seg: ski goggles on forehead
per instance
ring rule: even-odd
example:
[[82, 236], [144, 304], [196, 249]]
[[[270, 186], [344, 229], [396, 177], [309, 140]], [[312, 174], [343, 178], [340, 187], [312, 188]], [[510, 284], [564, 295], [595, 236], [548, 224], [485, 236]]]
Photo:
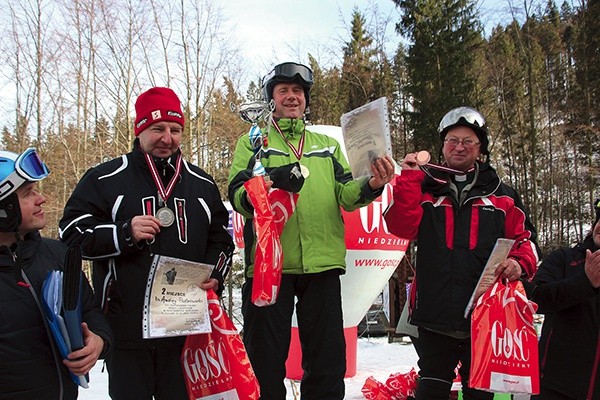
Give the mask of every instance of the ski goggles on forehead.
[[484, 118], [480, 113], [473, 109], [468, 107], [458, 107], [448, 112], [442, 119], [440, 123], [438, 128], [438, 132], [443, 132], [447, 128], [460, 123], [462, 119], [469, 124], [475, 126], [482, 128], [485, 126], [486, 122]]
[[24, 180], [35, 182], [43, 179], [49, 175], [49, 170], [45, 163], [41, 159], [35, 148], [29, 148], [19, 155], [15, 161], [15, 170]]
[[49, 170], [37, 153], [34, 148], [29, 148], [19, 155], [13, 161], [12, 157], [8, 157], [4, 156], [0, 157], [0, 191], [0, 201], [2, 201], [22, 185], [28, 182], [36, 182], [42, 180], [49, 174]]
[[293, 80], [297, 76], [301, 79], [307, 84], [312, 85], [313, 81], [313, 74], [311, 69], [301, 64], [291, 62], [287, 62], [278, 65], [274, 67], [272, 71], [267, 74], [263, 79], [263, 82], [267, 82], [272, 79], [276, 77]]

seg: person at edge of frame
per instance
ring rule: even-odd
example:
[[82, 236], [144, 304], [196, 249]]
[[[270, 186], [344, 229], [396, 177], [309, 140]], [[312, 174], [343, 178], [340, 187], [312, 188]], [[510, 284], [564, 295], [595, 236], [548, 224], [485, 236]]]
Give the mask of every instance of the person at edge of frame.
[[539, 306], [537, 312], [544, 315], [539, 346], [540, 374], [540, 394], [531, 397], [532, 400], [600, 400], [600, 200], [596, 200], [594, 204], [595, 216], [591, 229], [582, 242], [572, 247], [566, 247], [555, 250], [543, 259], [531, 283], [523, 282], [529, 298]]
[[67, 247], [59, 241], [41, 236], [40, 230], [47, 226], [43, 206], [47, 198], [38, 190], [38, 182], [46, 178], [50, 172], [33, 147], [19, 154], [10, 151], [0, 150], [0, 398], [4, 400], [72, 400], [78, 398], [78, 386], [69, 374], [86, 376], [99, 358], [104, 358], [110, 351], [113, 339], [111, 330], [99, 307], [95, 306], [92, 290], [87, 280], [83, 278], [81, 288], [81, 307], [83, 347], [70, 353], [67, 359], [63, 359], [55, 340], [50, 324], [43, 309], [44, 303], [42, 292], [43, 283], [51, 271], [63, 271]]

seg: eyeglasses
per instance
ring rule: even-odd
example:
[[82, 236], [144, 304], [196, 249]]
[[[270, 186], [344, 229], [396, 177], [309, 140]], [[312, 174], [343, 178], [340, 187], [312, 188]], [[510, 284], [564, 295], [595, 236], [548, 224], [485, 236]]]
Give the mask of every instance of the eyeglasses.
[[286, 62], [275, 66], [272, 71], [267, 74], [263, 79], [263, 85], [264, 85], [274, 78], [280, 78], [292, 80], [297, 76], [307, 85], [310, 86], [313, 84], [313, 74], [311, 69], [304, 65], [292, 62]]
[[460, 140], [456, 138], [448, 138], [443, 141], [449, 146], [449, 147], [454, 148], [458, 146], [460, 143], [466, 149], [472, 149], [480, 144], [480, 142], [477, 142], [472, 139], [468, 138], [467, 138]]
[[438, 132], [442, 132], [448, 128], [461, 122], [461, 119], [468, 123], [468, 124], [482, 128], [485, 126], [486, 122], [483, 116], [479, 112], [472, 108], [463, 106], [463, 107], [454, 108], [444, 115], [440, 123], [438, 128]]

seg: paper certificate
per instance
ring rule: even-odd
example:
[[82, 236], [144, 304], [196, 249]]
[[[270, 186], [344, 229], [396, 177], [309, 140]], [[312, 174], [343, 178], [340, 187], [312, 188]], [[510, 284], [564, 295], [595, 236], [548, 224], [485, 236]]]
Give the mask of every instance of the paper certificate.
[[465, 310], [464, 317], [466, 319], [474, 304], [486, 291], [489, 288], [496, 282], [497, 277], [494, 273], [498, 265], [506, 259], [515, 242], [515, 240], [503, 238], [498, 238], [490, 255], [473, 293]]
[[200, 288], [199, 284], [204, 282], [209, 278], [214, 267], [211, 265], [164, 256], [156, 255], [153, 260], [147, 283], [143, 314], [143, 338], [151, 338], [177, 336], [211, 332], [211, 326], [208, 311], [208, 305], [206, 291]]
[[387, 104], [387, 99], [383, 97], [342, 115], [341, 120], [342, 132], [349, 162], [354, 179], [365, 176], [372, 176], [371, 165], [374, 160], [391, 154], [391, 143], [388, 119]]

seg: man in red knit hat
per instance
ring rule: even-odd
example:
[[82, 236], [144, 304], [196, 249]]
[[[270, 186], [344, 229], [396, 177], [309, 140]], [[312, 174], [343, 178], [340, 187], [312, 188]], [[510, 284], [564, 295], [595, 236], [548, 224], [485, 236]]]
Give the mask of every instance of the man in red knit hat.
[[185, 124], [184, 116], [178, 96], [170, 88], [154, 87], [140, 95], [135, 103], [136, 115], [134, 129], [136, 137], [132, 152], [92, 168], [82, 177], [67, 203], [60, 224], [60, 239], [69, 244], [81, 244], [85, 258], [93, 260], [93, 283], [97, 299], [105, 310], [114, 333], [116, 343], [112, 355], [106, 360], [109, 374], [109, 392], [112, 399], [188, 399], [179, 357], [186, 337], [144, 339], [142, 333], [144, 298], [150, 268], [155, 255], [161, 255], [216, 265], [211, 277], [206, 283], [198, 282], [202, 288], [221, 291], [224, 277], [228, 271], [233, 247], [232, 239], [227, 230], [229, 216], [213, 178], [200, 168], [187, 162], [182, 156], [180, 144]]

